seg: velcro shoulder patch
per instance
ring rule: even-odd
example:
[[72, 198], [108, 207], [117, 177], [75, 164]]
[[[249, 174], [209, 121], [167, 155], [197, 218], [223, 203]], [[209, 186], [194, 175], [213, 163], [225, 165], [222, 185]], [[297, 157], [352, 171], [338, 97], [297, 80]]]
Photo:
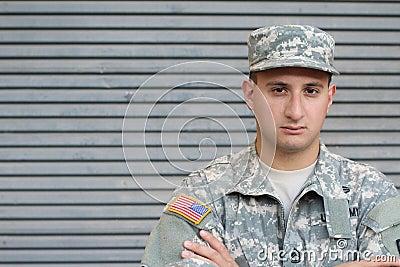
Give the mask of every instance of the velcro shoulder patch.
[[378, 205], [370, 211], [367, 216], [364, 224], [369, 227], [375, 232], [381, 234], [381, 239], [384, 246], [389, 252], [389, 253], [398, 257], [400, 256], [400, 212], [399, 214], [400, 206], [400, 198], [394, 198], [386, 201]]
[[197, 225], [212, 211], [209, 207], [198, 200], [190, 197], [183, 194], [181, 194], [177, 197], [176, 197], [168, 207], [167, 210], [172, 213], [178, 214], [196, 225]]
[[364, 224], [371, 228], [373, 230], [378, 233], [383, 231], [393, 226], [400, 224], [400, 198], [394, 198], [386, 201], [378, 205], [371, 210], [366, 217]]

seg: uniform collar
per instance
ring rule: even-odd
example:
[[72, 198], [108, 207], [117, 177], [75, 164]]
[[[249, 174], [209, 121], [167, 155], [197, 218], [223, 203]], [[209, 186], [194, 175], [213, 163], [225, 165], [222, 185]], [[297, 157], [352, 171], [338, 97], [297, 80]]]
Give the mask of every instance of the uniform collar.
[[321, 143], [320, 147], [320, 151], [318, 161], [315, 170], [315, 175], [317, 176], [320, 186], [325, 197], [333, 198], [338, 199], [346, 199], [347, 197], [342, 188], [340, 182], [342, 179], [342, 157], [329, 152], [325, 145]]
[[235, 177], [241, 177], [238, 183], [231, 189], [227, 193], [227, 194], [236, 192], [245, 195], [253, 195], [253, 196], [265, 194], [271, 194], [274, 190], [272, 186], [269, 182], [267, 178], [268, 173], [266, 172], [265, 168], [261, 168], [258, 155], [257, 156], [255, 142], [253, 142], [250, 146], [238, 153], [238, 157], [233, 156], [234, 160], [231, 162], [233, 170]]
[[[315, 191], [323, 197], [324, 204], [327, 222], [327, 228], [330, 236], [336, 238], [351, 238], [348, 201], [340, 183], [342, 179], [342, 158], [329, 152], [325, 145], [321, 141], [319, 155], [313, 176], [308, 179], [306, 183], [308, 185], [305, 190], [310, 191]], [[278, 195], [267, 178], [268, 173], [264, 169], [266, 168], [261, 168], [258, 156], [256, 152], [255, 143], [250, 146], [233, 157], [232, 166], [234, 177], [242, 177], [239, 181], [227, 194], [236, 192], [245, 195], [257, 196], [266, 194], [274, 196]], [[345, 218], [347, 213], [347, 219]]]
[[[235, 192], [245, 195], [255, 195], [270, 194], [274, 192], [272, 186], [267, 178], [268, 172], [260, 166], [259, 158], [256, 152], [255, 142], [253, 142], [250, 146], [235, 155], [233, 154], [231, 163], [235, 177], [241, 177], [238, 183], [231, 189], [227, 193], [227, 194]], [[340, 157], [329, 152], [325, 145], [321, 142], [320, 146], [320, 150], [315, 170], [316, 180], [324, 197], [339, 198], [346, 198], [346, 195], [343, 191], [339, 182], [341, 179], [341, 166]]]

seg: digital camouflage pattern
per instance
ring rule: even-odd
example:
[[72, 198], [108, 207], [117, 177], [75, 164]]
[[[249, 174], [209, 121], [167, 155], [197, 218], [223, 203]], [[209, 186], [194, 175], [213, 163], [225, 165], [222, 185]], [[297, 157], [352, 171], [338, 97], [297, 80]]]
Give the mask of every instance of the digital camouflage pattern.
[[[266, 168], [261, 168], [254, 143], [241, 152], [216, 159], [207, 167], [190, 174], [173, 194], [170, 204], [181, 194], [191, 197], [207, 205], [212, 211], [197, 225], [184, 217], [165, 209], [158, 224], [149, 237], [142, 262], [143, 266], [157, 267], [162, 266], [211, 266], [211, 264], [192, 259], [182, 259], [183, 242], [187, 240], [203, 243], [198, 234], [201, 229], [207, 230], [224, 243], [239, 266], [334, 266], [341, 263], [381, 255], [399, 255], [400, 245], [400, 199], [396, 189], [383, 174], [368, 165], [360, 164], [331, 153], [321, 144], [319, 156], [314, 172], [308, 179], [294, 201], [286, 222], [282, 202], [269, 181]], [[249, 63], [250, 71], [255, 72], [277, 67], [294, 66], [319, 69], [334, 74], [338, 74], [333, 65], [334, 40], [329, 34], [310, 26], [288, 25], [261, 28], [251, 33], [248, 43], [249, 47]]]
[[[400, 205], [399, 195], [394, 185], [387, 180], [384, 175], [368, 165], [360, 164], [331, 153], [321, 144], [319, 157], [313, 174], [308, 179], [295, 200], [286, 222], [283, 207], [278, 195], [268, 180], [265, 168], [261, 168], [254, 144], [252, 145], [238, 153], [217, 159], [208, 166], [189, 175], [184, 181], [182, 186], [175, 191], [170, 203], [182, 193], [207, 204], [213, 210], [198, 226], [183, 217], [169, 212], [165, 209], [158, 225], [151, 234], [147, 244], [142, 264], [146, 266], [211, 266], [211, 264], [191, 259], [181, 259], [180, 255], [183, 249], [183, 241], [190, 240], [201, 243], [198, 234], [201, 228], [207, 230], [224, 243], [239, 266], [334, 266], [340, 263], [371, 257], [375, 255], [399, 255], [395, 240], [400, 238], [400, 216], [398, 212]], [[225, 192], [221, 198], [221, 191]]]
[[274, 26], [261, 28], [254, 31], [249, 35], [248, 44], [249, 68], [251, 72], [256, 72], [272, 68], [292, 66], [297, 67], [304, 67], [317, 69], [329, 72], [333, 74], [340, 74], [333, 66], [334, 50], [335, 43], [333, 37], [327, 33], [315, 27], [304, 25], [283, 25], [281, 26]]

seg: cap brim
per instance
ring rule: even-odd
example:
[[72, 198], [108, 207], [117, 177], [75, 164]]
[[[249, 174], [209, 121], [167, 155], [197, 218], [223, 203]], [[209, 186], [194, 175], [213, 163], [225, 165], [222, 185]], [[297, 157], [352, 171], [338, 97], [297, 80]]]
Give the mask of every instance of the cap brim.
[[301, 58], [294, 58], [290, 59], [286, 59], [277, 61], [265, 60], [260, 61], [250, 66], [250, 71], [252, 72], [256, 72], [265, 70], [270, 69], [284, 67], [301, 67], [315, 69], [320, 70], [331, 73], [332, 74], [337, 75], [341, 74], [332, 66], [330, 66], [326, 64], [322, 64], [318, 61], [299, 59]]

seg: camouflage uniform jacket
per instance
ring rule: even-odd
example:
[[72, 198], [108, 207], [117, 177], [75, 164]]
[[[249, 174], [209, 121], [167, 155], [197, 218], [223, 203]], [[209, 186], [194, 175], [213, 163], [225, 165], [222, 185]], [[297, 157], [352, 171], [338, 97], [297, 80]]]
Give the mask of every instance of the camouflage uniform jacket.
[[[164, 211], [158, 224], [149, 238], [142, 262], [143, 266], [211, 266], [210, 264], [191, 259], [182, 260], [180, 255], [183, 250], [183, 241], [190, 240], [201, 242], [198, 234], [200, 229], [206, 229], [223, 242], [239, 266], [332, 266], [361, 258], [368, 258], [374, 255], [399, 255], [400, 237], [400, 199], [396, 189], [383, 174], [368, 165], [360, 164], [331, 153], [321, 144], [319, 157], [313, 174], [308, 179], [295, 199], [286, 222], [283, 207], [279, 197], [260, 167], [254, 144], [240, 152], [214, 160], [210, 165], [189, 175], [175, 192], [171, 201]], [[168, 210], [168, 206], [181, 194], [191, 197], [211, 210], [197, 225], [179, 214]]]

